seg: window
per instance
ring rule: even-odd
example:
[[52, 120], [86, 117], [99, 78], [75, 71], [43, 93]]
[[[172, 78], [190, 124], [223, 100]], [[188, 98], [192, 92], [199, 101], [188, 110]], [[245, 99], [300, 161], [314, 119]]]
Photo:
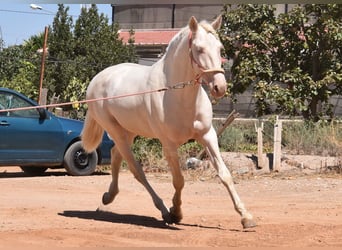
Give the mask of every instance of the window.
[[28, 107], [33, 106], [32, 104], [23, 99], [18, 96], [14, 95], [10, 93], [2, 92], [0, 92], [0, 116], [21, 117], [39, 117], [39, 112], [35, 109], [22, 110], [5, 112], [1, 112], [1, 110], [6, 109], [11, 109], [23, 107]]

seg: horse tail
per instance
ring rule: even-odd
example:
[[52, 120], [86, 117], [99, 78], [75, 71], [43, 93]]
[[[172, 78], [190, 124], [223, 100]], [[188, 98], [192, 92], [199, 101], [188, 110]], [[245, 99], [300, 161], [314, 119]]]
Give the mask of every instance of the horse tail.
[[88, 113], [85, 120], [83, 129], [81, 135], [82, 143], [84, 148], [87, 153], [91, 152], [95, 150], [101, 142], [104, 131], [103, 129], [92, 116]]

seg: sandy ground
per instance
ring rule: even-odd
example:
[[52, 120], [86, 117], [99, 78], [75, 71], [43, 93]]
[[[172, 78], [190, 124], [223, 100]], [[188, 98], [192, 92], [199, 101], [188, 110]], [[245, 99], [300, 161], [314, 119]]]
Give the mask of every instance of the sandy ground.
[[[314, 173], [305, 173], [305, 166], [310, 166], [309, 157], [303, 160], [306, 164], [290, 164], [293, 168], [288, 167], [279, 173], [256, 172], [249, 163], [250, 159], [236, 156], [229, 156], [239, 163], [233, 170], [237, 189], [241, 199], [254, 216], [258, 226], [249, 230], [242, 230], [239, 215], [235, 212], [227, 191], [217, 178], [209, 178], [212, 172], [203, 171], [203, 176], [198, 176], [199, 172], [185, 171], [187, 181], [183, 194], [183, 212], [184, 218], [180, 224], [168, 226], [164, 224], [158, 211], [154, 206], [148, 194], [129, 172], [123, 170], [120, 175], [120, 193], [112, 204], [105, 207], [101, 204], [102, 193], [106, 191], [111, 178], [109, 174], [102, 173], [87, 177], [70, 177], [62, 170], [49, 171], [42, 177], [27, 177], [17, 168], [0, 168], [0, 248], [24, 247], [110, 247], [117, 246], [144, 247], [157, 246], [161, 247], [188, 246], [198, 247], [255, 246], [311, 246], [342, 246], [342, 174], [319, 174], [316, 167]], [[170, 175], [162, 173], [148, 173], [148, 179], [167, 206], [171, 206], [173, 191]], [[315, 164], [324, 165], [327, 159]], [[100, 207], [102, 211], [95, 211]]]

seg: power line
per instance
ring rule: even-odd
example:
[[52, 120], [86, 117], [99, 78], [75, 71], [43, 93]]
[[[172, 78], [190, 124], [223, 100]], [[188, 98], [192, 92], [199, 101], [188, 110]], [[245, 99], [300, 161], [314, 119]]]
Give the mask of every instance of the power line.
[[[44, 10], [41, 11], [45, 11], [47, 12], [26, 11], [10, 10], [4, 9], [0, 9], [0, 13], [1, 12], [17, 13], [24, 14], [41, 15], [51, 16], [55, 16], [57, 12], [55, 13], [50, 11]], [[72, 15], [68, 14], [68, 16], [74, 17], [78, 17], [80, 15]]]
[[50, 13], [36, 12], [24, 11], [12, 10], [0, 9], [0, 12], [6, 12], [15, 13], [26, 14], [41, 15], [47, 15], [52, 16], [50, 15], [54, 16], [56, 14]]

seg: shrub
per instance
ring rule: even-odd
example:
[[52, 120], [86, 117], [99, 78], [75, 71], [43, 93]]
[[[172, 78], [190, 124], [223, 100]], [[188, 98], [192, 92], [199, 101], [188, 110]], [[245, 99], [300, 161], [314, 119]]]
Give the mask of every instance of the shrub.
[[283, 143], [284, 149], [291, 153], [298, 154], [311, 154], [328, 156], [337, 156], [342, 154], [342, 123], [332, 123], [320, 122], [316, 123], [306, 122], [295, 122], [293, 123], [286, 123], [283, 127]]
[[[165, 172], [168, 171], [168, 166], [166, 161], [163, 155], [162, 149], [162, 145], [158, 139], [152, 139], [139, 136], [135, 138], [133, 146], [132, 145], [132, 150], [136, 160], [140, 162], [146, 170], [151, 171]], [[202, 150], [202, 146], [195, 141], [190, 141], [182, 145], [178, 150], [180, 163], [183, 167], [188, 157], [195, 157]]]
[[[336, 156], [342, 156], [342, 123], [334, 122], [329, 123], [327, 122], [314, 123], [302, 122], [283, 122], [282, 141], [282, 151], [294, 154], [310, 154]], [[254, 121], [246, 121], [236, 120], [223, 132], [219, 138], [219, 145], [222, 151], [257, 153], [257, 138]], [[137, 137], [134, 142], [132, 149], [136, 159], [141, 162], [146, 171], [160, 172], [164, 172], [168, 171], [167, 162], [163, 156], [161, 144], [158, 139], [150, 139], [142, 137]], [[178, 151], [181, 165], [183, 168], [187, 159], [191, 157], [196, 157], [203, 148], [200, 144], [195, 141], [191, 140], [180, 147]], [[273, 129], [274, 121], [270, 120], [264, 122], [263, 152], [273, 152]]]

